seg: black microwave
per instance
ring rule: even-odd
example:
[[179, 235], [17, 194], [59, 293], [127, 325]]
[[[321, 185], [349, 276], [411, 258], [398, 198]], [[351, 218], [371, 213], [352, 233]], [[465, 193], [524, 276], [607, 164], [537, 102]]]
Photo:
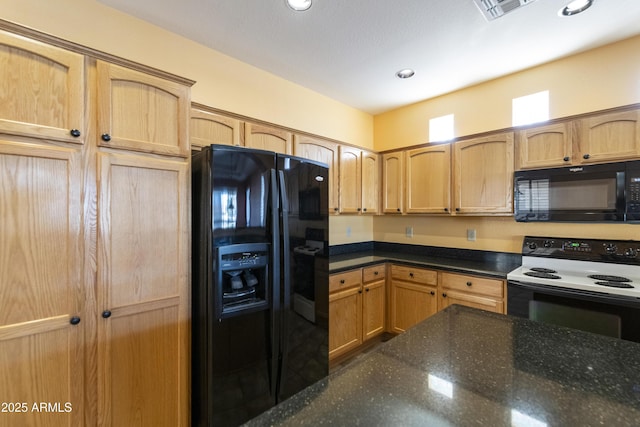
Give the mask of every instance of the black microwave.
[[516, 221], [525, 222], [543, 221], [554, 222], [640, 222], [640, 161], [614, 163], [521, 171], [514, 172], [514, 215]]

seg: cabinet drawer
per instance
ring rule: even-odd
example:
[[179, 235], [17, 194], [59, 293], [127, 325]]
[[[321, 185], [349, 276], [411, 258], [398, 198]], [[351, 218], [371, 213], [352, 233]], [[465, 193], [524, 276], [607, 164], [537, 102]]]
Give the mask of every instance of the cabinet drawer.
[[362, 269], [358, 269], [340, 273], [334, 274], [330, 276], [329, 283], [329, 293], [338, 291], [352, 287], [361, 285]]
[[392, 278], [395, 279], [429, 285], [437, 285], [437, 273], [436, 271], [419, 268], [396, 265], [392, 265], [391, 270]]
[[385, 279], [385, 264], [378, 265], [364, 268], [363, 269], [363, 282], [365, 283], [377, 280]]
[[503, 280], [484, 278], [473, 276], [448, 273], [442, 273], [442, 287], [445, 288], [467, 292], [471, 292], [492, 297], [503, 298], [504, 294], [503, 285]]

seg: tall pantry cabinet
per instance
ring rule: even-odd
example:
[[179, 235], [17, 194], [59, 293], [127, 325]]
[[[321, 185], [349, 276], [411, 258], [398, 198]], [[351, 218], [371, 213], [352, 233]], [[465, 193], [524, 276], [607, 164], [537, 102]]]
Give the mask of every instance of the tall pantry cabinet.
[[57, 426], [108, 425], [188, 425], [189, 353], [189, 262], [188, 127], [190, 81], [121, 60], [26, 29], [19, 29], [26, 37], [0, 32], [0, 237], [0, 397], [13, 404], [11, 412], [0, 415], [0, 426], [27, 425]]

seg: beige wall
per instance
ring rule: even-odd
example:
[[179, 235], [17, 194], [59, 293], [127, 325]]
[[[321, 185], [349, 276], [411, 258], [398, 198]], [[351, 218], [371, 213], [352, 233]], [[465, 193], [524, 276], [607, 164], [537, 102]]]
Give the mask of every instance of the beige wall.
[[455, 137], [511, 127], [511, 103], [513, 98], [545, 90], [550, 92], [550, 118], [558, 118], [640, 102], [640, 36], [613, 44], [517, 73], [433, 99], [414, 104], [375, 116], [374, 121], [374, 148], [380, 151], [428, 142], [428, 123], [430, 118], [448, 114], [455, 114]]
[[64, 39], [182, 76], [197, 81], [192, 90], [192, 100], [196, 102], [269, 122], [369, 148], [373, 148], [373, 117], [367, 114], [215, 51], [110, 8], [94, 0], [0, 0], [0, 18], [27, 26]]

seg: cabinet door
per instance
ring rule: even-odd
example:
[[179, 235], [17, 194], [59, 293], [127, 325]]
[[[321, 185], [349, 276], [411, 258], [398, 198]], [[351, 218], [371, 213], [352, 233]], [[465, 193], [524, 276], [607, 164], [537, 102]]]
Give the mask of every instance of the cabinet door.
[[606, 114], [586, 118], [581, 121], [581, 135], [579, 143], [579, 154], [582, 163], [591, 163], [616, 160], [637, 159], [640, 155], [640, 109], [630, 111]]
[[545, 126], [541, 126], [524, 130], [518, 132], [517, 153], [518, 169], [542, 168], [568, 165], [572, 164], [573, 122], [564, 122]]
[[406, 213], [448, 213], [450, 209], [451, 172], [450, 163], [451, 144], [441, 144], [406, 151], [406, 184], [407, 194]]
[[[67, 148], [35, 143], [21, 143], [4, 137], [0, 143], [0, 395], [5, 403], [25, 402], [28, 406], [23, 413], [0, 413], [0, 426], [41, 426], [82, 425], [84, 409], [84, 335], [88, 336], [85, 301], [91, 299], [91, 295], [86, 295], [83, 282], [83, 237], [81, 195], [82, 175], [81, 157], [76, 147]], [[59, 402], [60, 408], [55, 413], [34, 411], [32, 405], [40, 402]]]
[[380, 169], [379, 156], [373, 153], [363, 151], [361, 157], [361, 174], [361, 191], [362, 197], [361, 208], [361, 212], [364, 213], [374, 214], [379, 212], [379, 193], [380, 189], [379, 182]]
[[285, 154], [292, 154], [292, 135], [290, 132], [279, 129], [261, 125], [249, 123], [245, 123], [245, 136], [244, 145], [249, 148], [260, 149]]
[[437, 312], [437, 306], [436, 287], [421, 285], [393, 280], [391, 284], [391, 328], [393, 332], [401, 333]]
[[508, 132], [454, 143], [454, 194], [455, 210], [457, 214], [511, 214], [513, 209], [513, 195], [514, 149], [513, 132]]
[[100, 135], [99, 145], [114, 148], [121, 148], [144, 152], [185, 157], [189, 157], [188, 122], [190, 106], [189, 88], [183, 85], [105, 62], [97, 60], [97, 89], [98, 123], [97, 130]]
[[83, 143], [86, 129], [84, 117], [84, 89], [85, 85], [84, 56], [0, 31], [0, 133], [34, 137], [73, 143]]
[[361, 209], [361, 159], [361, 150], [344, 146], [339, 146], [339, 203], [340, 212], [345, 213], [359, 213]]
[[329, 198], [328, 207], [329, 213], [336, 213], [339, 211], [338, 204], [338, 178], [337, 174], [338, 166], [338, 145], [332, 142], [306, 136], [294, 135], [294, 155], [324, 163], [329, 166]]
[[99, 153], [100, 182], [98, 206], [99, 227], [98, 240], [98, 311], [103, 314], [98, 323], [98, 415], [105, 425], [122, 426], [139, 424], [143, 419], [145, 425], [173, 426], [188, 425], [189, 346], [188, 331], [189, 314], [188, 259], [188, 188], [187, 183], [188, 163], [153, 159], [142, 156]]
[[404, 152], [395, 152], [382, 155], [382, 169], [383, 191], [382, 189], [383, 205], [382, 209], [384, 213], [402, 213], [404, 208], [403, 204], [404, 196]]
[[503, 300], [477, 295], [444, 289], [440, 296], [440, 309], [444, 309], [450, 305], [457, 304], [489, 311], [504, 314], [504, 305]]
[[385, 280], [380, 280], [374, 282], [363, 284], [363, 313], [362, 317], [363, 327], [363, 341], [367, 340], [383, 333], [385, 329]]
[[333, 293], [329, 295], [329, 359], [332, 359], [353, 349], [356, 348], [362, 344], [362, 288], [358, 286], [341, 291]]
[[240, 121], [236, 119], [215, 114], [198, 109], [192, 108], [190, 118], [190, 143], [192, 149], [196, 149], [214, 144], [240, 146]]

